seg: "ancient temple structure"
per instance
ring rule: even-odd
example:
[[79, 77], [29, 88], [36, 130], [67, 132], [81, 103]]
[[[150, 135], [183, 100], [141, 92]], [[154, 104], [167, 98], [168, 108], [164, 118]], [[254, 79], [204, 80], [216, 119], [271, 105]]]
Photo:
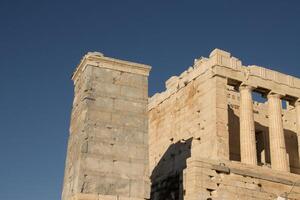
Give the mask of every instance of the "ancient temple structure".
[[194, 60], [194, 65], [178, 76], [174, 76], [166, 81], [166, 90], [148, 99], [148, 78], [150, 66], [106, 57], [99, 53], [89, 53], [82, 59], [73, 76], [75, 92], [71, 121], [62, 200], [141, 200], [145, 199], [158, 200], [243, 200], [300, 199], [300, 79], [255, 65], [244, 66], [240, 60], [221, 50], [215, 48], [207, 58], [202, 57]]

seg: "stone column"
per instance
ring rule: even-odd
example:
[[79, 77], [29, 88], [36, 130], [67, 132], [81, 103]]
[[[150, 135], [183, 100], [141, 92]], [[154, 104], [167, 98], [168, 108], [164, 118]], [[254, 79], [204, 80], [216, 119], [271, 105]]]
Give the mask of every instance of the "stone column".
[[289, 172], [289, 168], [286, 149], [284, 134], [283, 128], [282, 115], [282, 106], [281, 99], [280, 99], [282, 96], [278, 94], [271, 93], [266, 97], [268, 97], [268, 101], [269, 123], [269, 134], [271, 159], [271, 163], [272, 169]]
[[296, 115], [297, 131], [298, 151], [298, 155], [300, 158], [300, 99], [298, 99], [298, 100], [295, 104]]
[[255, 136], [254, 116], [253, 115], [252, 88], [251, 86], [243, 85], [241, 85], [239, 89], [240, 93], [240, 142], [241, 158], [241, 162], [244, 163], [248, 164], [257, 165], [256, 141]]

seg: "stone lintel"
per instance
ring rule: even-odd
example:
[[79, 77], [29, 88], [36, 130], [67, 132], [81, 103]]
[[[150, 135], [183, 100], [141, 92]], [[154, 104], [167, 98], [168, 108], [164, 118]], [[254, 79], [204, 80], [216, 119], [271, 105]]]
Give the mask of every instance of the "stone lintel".
[[[243, 66], [241, 62], [236, 57], [232, 57], [230, 53], [219, 49], [214, 49], [211, 53], [209, 57], [211, 67], [216, 69], [214, 70], [216, 75], [225, 76], [234, 79], [238, 81], [243, 82], [254, 87], [260, 87], [275, 91], [280, 94], [293, 96], [297, 98], [300, 97], [300, 79], [295, 77], [272, 70], [262, 67], [254, 65], [248, 66]], [[286, 90], [287, 87], [289, 91]]]
[[107, 57], [106, 58], [103, 54], [96, 52], [92, 52], [94, 53], [87, 53], [82, 59], [72, 76], [72, 79], [75, 83], [79, 74], [83, 72], [87, 66], [91, 66], [105, 68], [119, 71], [131, 73], [138, 74], [145, 76], [149, 76], [150, 70], [151, 70], [151, 66], [123, 60]]
[[[247, 70], [248, 67], [243, 66], [239, 70], [237, 69], [233, 69], [229, 67], [217, 65], [213, 66], [216, 75], [223, 76], [241, 83], [257, 88], [262, 88], [266, 90], [267, 91], [272, 91], [275, 93], [281, 94], [285, 97], [287, 95], [295, 98], [299, 98], [300, 96], [300, 80], [296, 78], [294, 78], [294, 82], [298, 82], [299, 80], [299, 85], [290, 85], [288, 82], [275, 80], [276, 79], [266, 78], [262, 77], [248, 69]], [[286, 75], [285, 74], [286, 78], [290, 78], [290, 76]]]

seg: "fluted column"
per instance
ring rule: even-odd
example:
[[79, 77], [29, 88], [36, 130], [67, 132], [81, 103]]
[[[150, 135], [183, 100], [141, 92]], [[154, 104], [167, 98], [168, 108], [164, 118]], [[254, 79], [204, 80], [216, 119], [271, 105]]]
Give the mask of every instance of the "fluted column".
[[300, 157], [300, 102], [299, 100], [295, 103], [296, 116], [297, 132], [298, 150], [298, 154]]
[[239, 89], [240, 91], [240, 140], [241, 158], [241, 162], [254, 165], [257, 165], [256, 138], [255, 140], [255, 129], [253, 112], [252, 91], [253, 87], [245, 85], [241, 85]]
[[269, 134], [271, 159], [271, 163], [272, 169], [289, 172], [289, 170], [285, 141], [283, 128], [282, 115], [282, 108], [281, 95], [272, 93], [271, 92], [268, 96], [268, 102], [269, 124]]

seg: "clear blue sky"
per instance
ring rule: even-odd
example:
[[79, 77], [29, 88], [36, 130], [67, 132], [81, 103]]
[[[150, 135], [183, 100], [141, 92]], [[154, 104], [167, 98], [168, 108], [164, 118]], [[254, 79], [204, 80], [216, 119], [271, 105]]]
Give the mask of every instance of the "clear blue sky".
[[108, 56], [152, 65], [153, 69], [150, 78], [150, 95], [163, 89], [165, 80], [172, 75], [178, 74], [191, 65], [196, 57], [208, 55], [211, 50], [217, 47], [229, 51], [235, 56], [242, 59], [245, 64], [255, 64], [267, 67], [300, 77], [300, 0], [253, 0], [249, 1], [233, 0], [198, 1], [160, 0], [127, 0], [64, 1], [0, 0], [0, 7], [0, 144], [0, 200], [60, 200], [64, 169], [64, 164], [73, 92], [73, 87], [70, 76], [83, 55], [89, 51], [99, 51]]

